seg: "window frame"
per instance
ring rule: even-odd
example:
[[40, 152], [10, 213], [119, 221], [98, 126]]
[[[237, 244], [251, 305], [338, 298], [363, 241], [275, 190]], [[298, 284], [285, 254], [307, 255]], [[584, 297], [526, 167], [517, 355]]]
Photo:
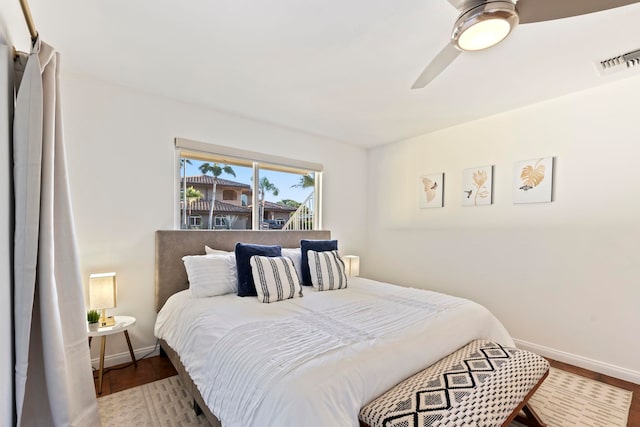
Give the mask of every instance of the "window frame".
[[221, 215], [217, 214], [219, 215], [214, 215], [214, 228], [212, 229], [216, 229], [216, 227], [227, 227], [230, 225], [228, 224], [227, 223], [227, 216], [225, 215]]
[[[250, 204], [256, 207], [259, 203], [258, 183], [261, 169], [298, 174], [314, 173], [314, 198], [313, 203], [315, 211], [312, 226], [312, 230], [322, 230], [322, 184], [323, 164], [299, 160], [225, 146], [180, 138], [175, 138], [175, 176], [174, 181], [176, 198], [174, 202], [175, 210], [174, 228], [180, 229], [180, 205], [181, 171], [180, 160], [184, 157], [246, 167], [250, 165], [253, 169], [252, 196]], [[251, 221], [253, 230], [260, 230], [259, 209], [252, 209]]]
[[[236, 201], [238, 200], [237, 196], [237, 192], [234, 190], [229, 190], [227, 189], [222, 191], [222, 200], [224, 201], [228, 200], [232, 201]], [[233, 196], [233, 198], [227, 198], [224, 196], [230, 194], [234, 195]]]
[[[202, 226], [202, 216], [200, 215], [189, 215], [188, 218], [188, 229], [192, 229], [192, 227], [196, 227], [201, 228]], [[193, 221], [196, 222], [200, 222], [197, 224], [192, 224], [192, 220], [199, 220], [197, 221]]]

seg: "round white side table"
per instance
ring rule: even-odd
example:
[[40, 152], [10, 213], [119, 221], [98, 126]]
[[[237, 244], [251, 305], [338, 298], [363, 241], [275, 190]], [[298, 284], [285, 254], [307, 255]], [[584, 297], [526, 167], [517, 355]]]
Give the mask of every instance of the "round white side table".
[[136, 321], [136, 318], [131, 316], [114, 316], [115, 324], [112, 326], [102, 327], [95, 331], [87, 331], [89, 343], [91, 347], [91, 342], [93, 337], [101, 337], [100, 358], [98, 381], [98, 394], [102, 394], [102, 384], [104, 368], [104, 358], [106, 343], [106, 336], [116, 334], [122, 332], [124, 333], [132, 361], [136, 367], [137, 363], [132, 347], [127, 329], [135, 325]]

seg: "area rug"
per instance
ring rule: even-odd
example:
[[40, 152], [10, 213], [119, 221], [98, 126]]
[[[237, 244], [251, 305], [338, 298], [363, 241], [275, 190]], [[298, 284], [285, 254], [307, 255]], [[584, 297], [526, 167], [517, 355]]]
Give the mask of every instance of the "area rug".
[[[626, 427], [632, 396], [631, 392], [560, 370], [551, 368], [549, 376], [530, 400], [532, 406], [549, 427]], [[175, 427], [210, 426], [203, 415], [196, 416], [191, 406], [191, 401], [178, 376], [173, 376], [165, 379], [102, 397], [98, 401], [103, 427], [127, 427], [158, 426]], [[520, 423], [512, 423], [512, 427], [519, 427]]]
[[203, 415], [196, 416], [191, 405], [191, 400], [183, 386], [182, 382], [178, 376], [168, 378], [108, 395], [97, 399], [103, 427], [176, 427], [209, 426], [209, 424]]
[[[530, 400], [531, 406], [550, 427], [626, 427], [630, 407], [632, 399], [632, 392], [615, 387], [558, 369], [550, 368], [550, 374]], [[521, 426], [518, 422], [511, 426]]]

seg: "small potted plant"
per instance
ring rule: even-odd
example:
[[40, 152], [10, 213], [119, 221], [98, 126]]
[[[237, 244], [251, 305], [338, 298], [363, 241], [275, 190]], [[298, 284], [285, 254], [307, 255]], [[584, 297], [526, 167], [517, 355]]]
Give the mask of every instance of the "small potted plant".
[[96, 310], [88, 310], [87, 315], [88, 327], [89, 331], [97, 331], [99, 327], [99, 323], [100, 313]]

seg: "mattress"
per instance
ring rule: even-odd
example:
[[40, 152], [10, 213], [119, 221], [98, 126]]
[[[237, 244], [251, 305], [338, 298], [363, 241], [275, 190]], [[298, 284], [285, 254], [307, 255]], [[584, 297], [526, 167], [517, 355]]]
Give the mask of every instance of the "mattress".
[[485, 307], [468, 300], [433, 292], [402, 287], [352, 276], [347, 289], [320, 292], [305, 286], [303, 297], [264, 305], [255, 298], [242, 298], [232, 294], [208, 298], [191, 298], [186, 290], [173, 295], [158, 314], [154, 334], [168, 343], [177, 353], [210, 409], [226, 427], [279, 426], [359, 426], [358, 411], [367, 403], [406, 378], [423, 369], [475, 339], [487, 339], [509, 346], [515, 345], [504, 327]]

